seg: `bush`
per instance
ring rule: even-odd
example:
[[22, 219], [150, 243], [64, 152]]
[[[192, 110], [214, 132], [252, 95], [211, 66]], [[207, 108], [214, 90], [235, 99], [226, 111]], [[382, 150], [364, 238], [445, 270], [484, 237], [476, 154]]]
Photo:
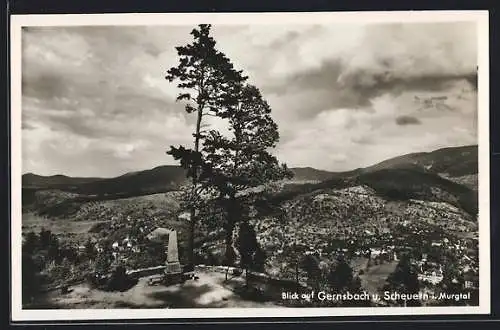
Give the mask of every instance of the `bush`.
[[38, 293], [39, 288], [39, 284], [37, 276], [37, 267], [33, 261], [30, 255], [26, 254], [22, 254], [22, 300], [23, 304], [29, 303]]
[[138, 282], [136, 279], [131, 279], [126, 273], [125, 267], [121, 266], [117, 266], [112, 273], [107, 284], [107, 290], [112, 291], [125, 291], [129, 289]]

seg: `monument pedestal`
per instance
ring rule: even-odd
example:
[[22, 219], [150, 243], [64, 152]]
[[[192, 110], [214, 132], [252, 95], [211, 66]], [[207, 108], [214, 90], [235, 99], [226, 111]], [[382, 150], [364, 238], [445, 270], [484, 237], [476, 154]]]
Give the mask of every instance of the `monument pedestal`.
[[167, 274], [173, 274], [182, 273], [181, 266], [179, 262], [167, 262], [165, 270], [166, 275]]

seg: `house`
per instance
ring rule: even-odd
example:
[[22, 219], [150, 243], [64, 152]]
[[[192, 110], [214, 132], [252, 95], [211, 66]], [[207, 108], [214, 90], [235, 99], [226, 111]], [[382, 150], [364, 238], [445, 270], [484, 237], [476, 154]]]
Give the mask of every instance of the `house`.
[[132, 248], [133, 244], [132, 240], [127, 236], [122, 242], [121, 245], [122, 246], [125, 248], [129, 248], [128, 249]]
[[418, 279], [421, 281], [430, 283], [435, 285], [441, 282], [444, 278], [443, 269], [442, 271], [442, 266], [435, 263], [420, 263], [420, 271], [418, 275]]
[[370, 253], [371, 257], [376, 257], [380, 256], [380, 255], [383, 251], [380, 249], [376, 248], [372, 248], [371, 250], [370, 248], [371, 255]]
[[464, 287], [467, 289], [477, 289], [478, 287], [479, 279], [478, 274], [471, 270], [464, 274]]
[[97, 252], [100, 253], [104, 252], [104, 248], [100, 243], [96, 243], [95, 247]]
[[442, 281], [444, 277], [442, 271], [440, 270], [433, 270], [435, 271], [430, 271], [418, 274], [418, 280], [430, 283], [434, 285], [438, 284]]

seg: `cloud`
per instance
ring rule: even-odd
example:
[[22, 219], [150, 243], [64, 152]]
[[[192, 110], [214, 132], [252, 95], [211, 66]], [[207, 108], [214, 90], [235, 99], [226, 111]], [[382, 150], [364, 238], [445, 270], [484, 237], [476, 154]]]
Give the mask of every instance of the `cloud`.
[[[132, 169], [145, 168], [171, 161], [164, 153], [169, 144], [189, 143], [192, 120], [186, 116], [182, 104], [175, 103], [176, 88], [168, 89], [168, 82], [162, 77], [174, 52], [173, 46], [163, 45], [156, 30], [150, 31], [146, 28], [84, 27], [52, 28], [26, 28], [23, 32], [23, 75], [22, 79], [23, 97], [22, 101], [23, 137], [23, 156], [26, 169], [41, 174], [62, 173], [83, 175], [87, 173], [113, 175]], [[172, 29], [170, 33], [175, 34], [176, 29]], [[145, 33], [150, 38], [143, 38]], [[74, 162], [67, 157], [74, 157]], [[140, 154], [144, 159], [138, 160]], [[168, 40], [175, 42], [175, 38]], [[86, 166], [79, 166], [85, 162]]]
[[[353, 24], [277, 26], [242, 25], [238, 26], [213, 26], [213, 34], [218, 48], [250, 77], [250, 82], [259, 87], [273, 109], [273, 116], [279, 126], [281, 140], [275, 153], [291, 166], [309, 166], [331, 170], [349, 170], [404, 153], [429, 150], [444, 146], [475, 143], [477, 134], [476, 47], [475, 29], [471, 22], [428, 24], [381, 24], [375, 25]], [[164, 151], [171, 145], [191, 145], [195, 117], [184, 112], [184, 104], [174, 101], [180, 90], [164, 78], [167, 69], [177, 64], [178, 59], [174, 47], [189, 42], [191, 26], [166, 27], [158, 26], [115, 27], [111, 26], [86, 26], [82, 27], [32, 27], [23, 29], [22, 80], [22, 118], [23, 170], [43, 174], [111, 176], [164, 164], [176, 164]], [[223, 128], [223, 122], [209, 121], [213, 127]]]
[[[302, 103], [302, 109], [295, 110], [299, 118], [312, 117], [322, 111], [334, 108], [357, 108], [369, 106], [372, 99], [386, 93], [397, 95], [409, 90], [419, 92], [426, 91], [447, 90], [453, 82], [465, 80], [474, 85], [477, 78], [476, 38], [473, 23], [382, 24], [370, 26], [318, 26], [313, 29], [302, 31], [302, 39], [294, 36], [292, 45], [285, 42], [280, 51], [292, 57], [282, 59], [283, 55], [279, 55], [277, 65], [283, 66], [282, 73], [271, 75], [264, 80], [264, 90], [273, 98], [285, 99], [312, 96], [309, 101]], [[290, 39], [286, 34], [282, 41]], [[297, 54], [308, 54], [301, 57]], [[287, 108], [288, 115], [292, 112]], [[324, 45], [319, 45], [320, 40]]]
[[411, 116], [403, 116], [405, 115], [396, 117], [396, 120], [395, 120], [397, 124], [402, 126], [409, 125], [417, 125], [421, 124], [421, 122], [418, 118]]
[[[327, 170], [342, 171], [371, 165], [383, 160], [408, 153], [429, 151], [444, 147], [477, 144], [477, 129], [475, 119], [477, 115], [476, 95], [472, 89], [463, 89], [467, 82], [450, 86], [448, 90], [436, 92], [419, 92], [417, 100], [413, 91], [404, 92], [396, 97], [390, 93], [373, 98], [368, 106], [355, 110], [347, 108], [325, 110], [310, 118], [304, 118], [299, 121], [289, 121], [283, 131], [285, 138], [281, 142], [276, 153], [282, 160], [294, 166], [312, 166]], [[453, 111], [439, 111], [435, 105], [425, 109], [421, 108], [421, 99], [435, 98], [444, 94], [449, 96], [444, 101]], [[450, 128], [443, 131], [443, 127]]]

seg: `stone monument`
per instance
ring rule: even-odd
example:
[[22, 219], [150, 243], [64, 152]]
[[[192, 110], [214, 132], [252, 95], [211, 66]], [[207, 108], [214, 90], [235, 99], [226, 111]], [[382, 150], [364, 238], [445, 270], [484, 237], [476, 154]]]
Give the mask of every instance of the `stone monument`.
[[169, 232], [169, 239], [168, 243], [167, 256], [166, 264], [165, 273], [168, 277], [172, 277], [172, 275], [180, 275], [182, 272], [178, 254], [177, 231], [173, 230]]

